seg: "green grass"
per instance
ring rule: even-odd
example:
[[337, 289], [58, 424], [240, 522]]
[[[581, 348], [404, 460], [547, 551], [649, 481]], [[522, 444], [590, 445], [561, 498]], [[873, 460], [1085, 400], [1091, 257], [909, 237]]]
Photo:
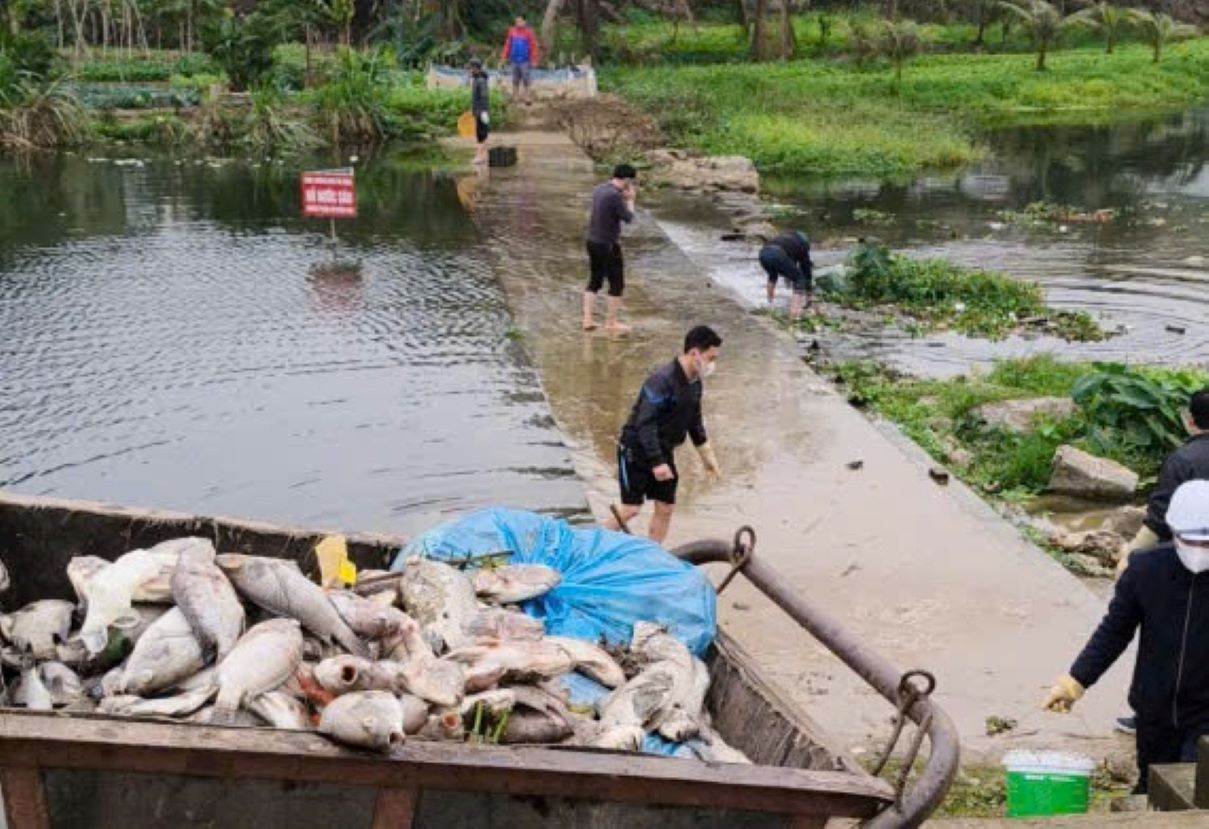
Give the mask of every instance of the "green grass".
[[[965, 481], [983, 493], [1007, 500], [1022, 500], [1041, 492], [1048, 483], [1053, 454], [1059, 445], [1069, 443], [1121, 462], [1138, 472], [1144, 478], [1154, 475], [1163, 459], [1161, 452], [1142, 452], [1122, 436], [1118, 441], [1090, 423], [1081, 411], [1066, 419], [1042, 422], [1034, 432], [1022, 435], [983, 426], [972, 412], [981, 404], [1009, 399], [1051, 396], [1068, 397], [1078, 380], [1096, 369], [1092, 364], [1060, 362], [1048, 354], [1036, 357], [998, 362], [989, 372], [975, 373], [945, 380], [896, 376], [880, 366], [865, 362], [846, 362], [832, 367], [836, 380], [845, 386], [851, 402], [864, 406], [898, 425], [904, 433], [940, 462], [946, 464]], [[1152, 377], [1185, 376], [1186, 370], [1150, 367], [1141, 370]], [[1196, 375], [1209, 385], [1209, 376], [1202, 372]]]
[[190, 76], [198, 74], [212, 74], [218, 71], [213, 62], [206, 54], [185, 54], [169, 51], [158, 52], [154, 51], [147, 55], [137, 52], [132, 57], [123, 57], [116, 52], [105, 56], [96, 51], [88, 56], [68, 73], [77, 80], [85, 82], [167, 82], [173, 75]]
[[1043, 290], [1038, 283], [1012, 278], [1000, 273], [964, 267], [943, 259], [921, 259], [891, 254], [884, 246], [859, 244], [849, 259], [847, 275], [839, 278], [819, 277], [819, 289], [829, 299], [848, 307], [861, 308], [891, 306], [908, 317], [907, 323], [925, 332], [949, 328], [971, 336], [1000, 339], [1034, 320], [1049, 332], [1069, 340], [1094, 341], [1104, 339], [1104, 333], [1090, 316], [1083, 312], [1057, 312], [1045, 303]]
[[714, 154], [741, 154], [752, 158], [763, 171], [801, 174], [894, 176], [929, 168], [953, 167], [978, 158], [983, 152], [974, 139], [980, 129], [995, 125], [1095, 121], [1133, 112], [1178, 108], [1209, 98], [1209, 37], [1172, 46], [1162, 64], [1153, 64], [1146, 46], [1123, 46], [1112, 57], [1092, 48], [1053, 53], [1049, 72], [1036, 73], [1030, 54], [931, 54], [910, 62], [900, 87], [887, 66], [861, 67], [813, 58], [786, 63], [622, 68], [603, 71], [602, 86], [652, 113], [673, 143]]

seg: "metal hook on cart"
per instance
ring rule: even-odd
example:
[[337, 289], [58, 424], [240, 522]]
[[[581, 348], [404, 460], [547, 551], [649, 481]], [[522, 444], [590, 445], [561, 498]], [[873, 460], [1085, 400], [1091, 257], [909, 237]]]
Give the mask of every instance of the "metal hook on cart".
[[756, 535], [752, 526], [744, 525], [737, 530], [734, 536], [733, 547], [730, 555], [731, 569], [716, 588], [716, 593], [720, 594], [729, 584], [738, 572], [744, 568], [750, 559], [754, 551], [756, 543]]
[[[882, 772], [890, 758], [908, 719], [907, 713], [920, 699], [927, 699], [937, 686], [935, 676], [926, 670], [914, 669], [904, 673], [900, 679], [897, 692], [898, 702], [892, 733], [878, 761], [871, 772], [876, 776]], [[902, 797], [908, 777], [922, 745], [923, 738], [931, 723], [931, 715], [929, 711], [918, 724], [910, 745], [904, 757], [902, 766], [895, 781], [896, 808], [901, 806]], [[914, 681], [918, 678], [923, 680], [924, 684], [922, 688]]]

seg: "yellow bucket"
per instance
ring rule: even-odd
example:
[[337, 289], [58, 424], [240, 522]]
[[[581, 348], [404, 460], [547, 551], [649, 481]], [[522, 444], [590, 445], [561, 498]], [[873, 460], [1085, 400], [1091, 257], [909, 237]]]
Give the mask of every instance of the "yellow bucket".
[[475, 119], [472, 112], [467, 111], [460, 116], [457, 123], [457, 130], [460, 137], [467, 138], [474, 138], [476, 133], [475, 126]]

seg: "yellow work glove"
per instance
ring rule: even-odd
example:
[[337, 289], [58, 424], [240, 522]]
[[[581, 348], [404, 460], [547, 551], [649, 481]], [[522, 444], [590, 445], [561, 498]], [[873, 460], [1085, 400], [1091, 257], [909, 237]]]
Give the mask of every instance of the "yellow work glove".
[[721, 478], [722, 473], [715, 453], [709, 442], [705, 442], [696, 448], [700, 458], [707, 472], [716, 478]]
[[328, 589], [341, 586], [341, 584], [351, 584], [356, 582], [356, 567], [348, 558], [346, 539], [341, 535], [332, 535], [324, 538], [314, 549], [319, 565], [321, 586]]
[[1085, 690], [1081, 684], [1067, 673], [1059, 678], [1051, 689], [1043, 707], [1048, 710], [1060, 713], [1068, 713], [1076, 701], [1082, 697]]

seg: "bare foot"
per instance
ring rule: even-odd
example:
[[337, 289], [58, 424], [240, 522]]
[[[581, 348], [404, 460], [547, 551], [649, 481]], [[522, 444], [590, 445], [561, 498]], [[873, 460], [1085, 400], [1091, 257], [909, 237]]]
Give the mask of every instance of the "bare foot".
[[611, 322], [606, 324], [605, 329], [606, 332], [614, 334], [624, 334], [630, 332], [633, 328], [629, 325], [618, 322]]
[[590, 320], [586, 320], [582, 323], [582, 327], [584, 331], [591, 331], [596, 330], [597, 326], [595, 322]]

